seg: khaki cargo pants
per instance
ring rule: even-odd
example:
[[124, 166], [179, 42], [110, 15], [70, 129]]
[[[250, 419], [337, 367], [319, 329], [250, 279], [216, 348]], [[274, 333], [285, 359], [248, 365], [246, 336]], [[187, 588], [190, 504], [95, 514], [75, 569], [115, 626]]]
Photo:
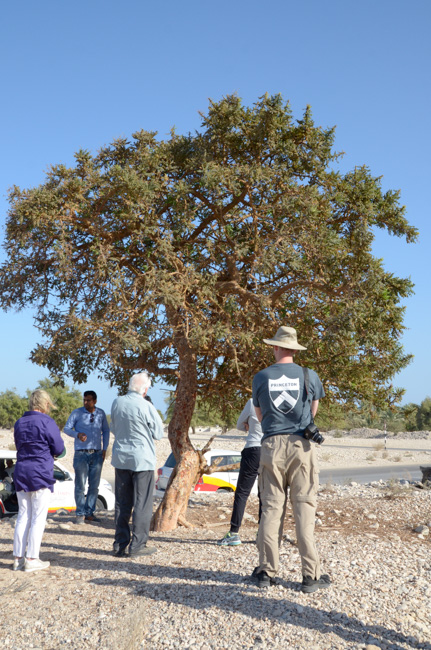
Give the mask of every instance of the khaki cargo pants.
[[298, 548], [302, 562], [302, 574], [313, 579], [320, 579], [320, 563], [314, 540], [314, 534], [316, 503], [316, 495], [318, 487], [318, 470], [313, 444], [298, 435], [275, 435], [264, 440], [262, 444], [259, 472], [259, 487], [262, 506], [262, 512], [257, 541], [259, 553], [259, 571], [265, 571], [271, 578], [277, 573], [279, 564], [279, 546], [281, 542], [289, 488], [296, 529]]

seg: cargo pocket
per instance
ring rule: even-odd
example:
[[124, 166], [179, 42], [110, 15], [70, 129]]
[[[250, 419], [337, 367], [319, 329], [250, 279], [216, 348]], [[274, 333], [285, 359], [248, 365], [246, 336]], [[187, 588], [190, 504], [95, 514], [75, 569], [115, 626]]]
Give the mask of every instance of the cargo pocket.
[[292, 502], [305, 502], [311, 505], [316, 505], [316, 498], [319, 482], [319, 473], [315, 454], [310, 442], [305, 440], [297, 440], [294, 445], [297, 456], [298, 466], [292, 478], [290, 497]]

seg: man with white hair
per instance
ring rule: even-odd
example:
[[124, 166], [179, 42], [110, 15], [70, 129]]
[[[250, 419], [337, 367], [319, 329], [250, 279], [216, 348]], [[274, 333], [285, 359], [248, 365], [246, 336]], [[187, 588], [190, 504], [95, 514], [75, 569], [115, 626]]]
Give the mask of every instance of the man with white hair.
[[[154, 482], [154, 473], [156, 461], [154, 441], [163, 438], [163, 423], [155, 407], [145, 399], [148, 390], [151, 385], [151, 380], [145, 371], [131, 377], [127, 394], [114, 400], [111, 411], [111, 428], [115, 438], [112, 454], [112, 464], [115, 469], [115, 525], [114, 556], [125, 557], [127, 548], [130, 558], [153, 554], [157, 549], [147, 545], [152, 514]], [[128, 524], [132, 515], [132, 527]]]

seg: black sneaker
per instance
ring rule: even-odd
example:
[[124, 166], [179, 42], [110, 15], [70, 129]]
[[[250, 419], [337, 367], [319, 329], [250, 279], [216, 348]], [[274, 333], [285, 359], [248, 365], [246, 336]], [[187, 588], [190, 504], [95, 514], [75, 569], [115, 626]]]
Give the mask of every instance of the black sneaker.
[[127, 547], [123, 547], [125, 548], [114, 549], [113, 553], [114, 557], [125, 557], [126, 555], [126, 551]]
[[102, 521], [98, 517], [93, 514], [94, 515], [86, 515], [85, 517], [85, 521], [88, 522], [99, 523]]
[[265, 571], [258, 572], [258, 566], [253, 571], [251, 577], [257, 584], [258, 588], [267, 588], [276, 584], [275, 579], [270, 577]]
[[304, 576], [301, 587], [301, 591], [305, 593], [312, 593], [320, 589], [327, 588], [331, 585], [331, 581], [328, 575], [324, 574], [318, 579], [313, 579], [308, 576]]

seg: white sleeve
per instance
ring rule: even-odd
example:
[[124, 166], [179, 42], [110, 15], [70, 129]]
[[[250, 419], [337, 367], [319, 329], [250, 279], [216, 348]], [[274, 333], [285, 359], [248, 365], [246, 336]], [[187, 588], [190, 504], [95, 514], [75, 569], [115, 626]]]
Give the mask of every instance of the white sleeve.
[[236, 425], [236, 429], [240, 430], [245, 432], [246, 430], [244, 424], [248, 424], [248, 420], [251, 414], [252, 399], [248, 400], [244, 408], [239, 417]]

